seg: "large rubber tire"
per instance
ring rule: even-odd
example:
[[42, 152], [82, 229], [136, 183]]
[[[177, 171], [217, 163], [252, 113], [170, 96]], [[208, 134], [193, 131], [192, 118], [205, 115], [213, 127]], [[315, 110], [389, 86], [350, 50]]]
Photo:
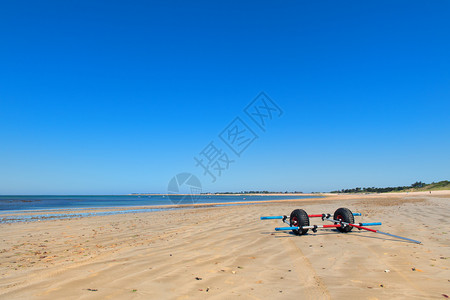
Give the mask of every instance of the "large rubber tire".
[[[333, 219], [336, 220], [341, 220], [344, 222], [354, 224], [354, 217], [352, 212], [347, 208], [340, 208], [335, 211]], [[344, 233], [350, 232], [353, 228], [352, 226], [347, 226], [349, 225], [342, 227], [337, 227], [337, 230]], [[334, 223], [337, 224], [339, 223]]]
[[[295, 226], [299, 227], [304, 226], [309, 226], [310, 222], [309, 221], [309, 217], [305, 211], [301, 209], [297, 209], [293, 211], [292, 210], [290, 217], [290, 227]], [[293, 230], [293, 233], [297, 235], [302, 235], [307, 233], [308, 229], [302, 229], [300, 230]]]

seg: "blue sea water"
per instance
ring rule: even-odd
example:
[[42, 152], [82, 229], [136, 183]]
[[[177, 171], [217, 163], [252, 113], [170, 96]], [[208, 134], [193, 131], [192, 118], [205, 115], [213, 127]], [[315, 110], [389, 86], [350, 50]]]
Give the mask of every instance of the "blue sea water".
[[[269, 195], [189, 195], [143, 195], [81, 196], [18, 196], [0, 196], [0, 223], [28, 222], [61, 219], [65, 219], [133, 213], [141, 213], [165, 210], [184, 209], [181, 207], [160, 207], [167, 205], [204, 204], [212, 204], [223, 205], [222, 202], [231, 205], [237, 205], [237, 202], [267, 201], [291, 199], [297, 199], [312, 198], [312, 196], [301, 196], [285, 195], [281, 196]], [[91, 208], [115, 208], [114, 210], [104, 211], [82, 211]], [[140, 206], [145, 206], [145, 208], [137, 208]]]
[[82, 196], [78, 195], [70, 196], [57, 196], [53, 195], [47, 196], [46, 195], [20, 196], [15, 195], [13, 196], [0, 196], [0, 211], [23, 210], [60, 209], [93, 208], [124, 207], [131, 206], [154, 206], [186, 204], [191, 204], [195, 203], [200, 204], [229, 203], [237, 202], [264, 201], [290, 199], [297, 199], [312, 198], [312, 196], [301, 196], [285, 195], [281, 196], [263, 195], [190, 195], [186, 196], [178, 195], [109, 195], [102, 196], [88, 195]]

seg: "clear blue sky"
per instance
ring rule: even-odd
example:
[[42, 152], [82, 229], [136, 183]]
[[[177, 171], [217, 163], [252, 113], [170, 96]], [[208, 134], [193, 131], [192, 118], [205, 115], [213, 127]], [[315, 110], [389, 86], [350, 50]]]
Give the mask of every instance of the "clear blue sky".
[[[1, 1], [0, 13], [0, 194], [120, 194], [134, 192], [166, 192], [169, 179], [181, 172], [191, 172], [201, 180], [205, 191], [276, 190], [324, 191], [361, 186], [385, 186], [408, 185], [419, 179], [426, 182], [450, 179], [450, 1], [435, 1], [34, 1]], [[217, 137], [232, 120], [239, 115], [259, 136], [240, 157], [229, 155], [235, 162], [213, 183], [195, 164], [194, 158], [212, 141], [227, 150]], [[281, 117], [273, 119], [263, 133], [242, 111], [261, 91], [265, 91], [284, 112]]]

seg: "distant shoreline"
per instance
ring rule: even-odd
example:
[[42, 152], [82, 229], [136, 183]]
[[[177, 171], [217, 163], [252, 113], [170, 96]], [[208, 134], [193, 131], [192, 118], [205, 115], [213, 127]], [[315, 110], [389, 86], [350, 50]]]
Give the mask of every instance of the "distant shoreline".
[[302, 196], [311, 196], [320, 195], [324, 193], [211, 193], [193, 194], [195, 193], [185, 194], [178, 193], [170, 194], [138, 194], [132, 193], [134, 194], [128, 194], [125, 196], [153, 196], [151, 195], [158, 196], [169, 196], [176, 195], [185, 196], [189, 195], [196, 196], [246, 196]]
[[60, 219], [129, 213], [138, 213], [152, 211], [220, 206], [241, 205], [290, 201], [296, 201], [325, 198], [323, 196], [293, 195], [265, 195], [269, 197], [264, 197], [260, 195], [252, 196], [240, 196], [236, 195], [228, 197], [217, 195], [202, 195], [197, 199], [190, 194], [186, 197], [179, 195], [175, 198], [153, 195], [140, 198], [137, 196], [116, 196], [112, 201], [109, 196], [99, 197], [95, 196], [73, 197], [42, 197], [38, 196], [36, 197], [30, 196], [31, 200], [24, 201], [20, 196], [15, 199], [4, 197], [0, 197], [0, 223], [20, 221], [29, 221], [31, 216], [33, 216], [32, 221], [38, 221], [50, 219]]

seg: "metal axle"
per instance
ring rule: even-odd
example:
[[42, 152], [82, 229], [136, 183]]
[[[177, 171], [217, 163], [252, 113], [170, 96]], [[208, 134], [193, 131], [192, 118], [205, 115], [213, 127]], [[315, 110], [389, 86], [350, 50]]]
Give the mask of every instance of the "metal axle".
[[[286, 216], [264, 216], [260, 218], [261, 220], [278, 219], [282, 219]], [[312, 215], [308, 215], [309, 218], [319, 218], [324, 217], [327, 215], [325, 214], [314, 214]], [[361, 216], [361, 213], [353, 213], [353, 216]]]

